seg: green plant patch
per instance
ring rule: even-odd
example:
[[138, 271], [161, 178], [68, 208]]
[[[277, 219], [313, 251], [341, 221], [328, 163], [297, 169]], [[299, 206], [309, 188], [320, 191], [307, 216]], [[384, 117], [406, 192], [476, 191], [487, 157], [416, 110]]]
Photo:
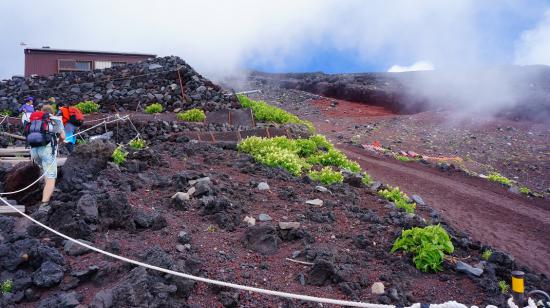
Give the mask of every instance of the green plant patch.
[[373, 184], [374, 182], [373, 178], [368, 174], [364, 173], [366, 174], [363, 174], [362, 182], [364, 185], [369, 186]]
[[527, 187], [520, 187], [519, 189], [520, 193], [527, 195], [530, 195], [532, 193], [530, 189]]
[[508, 294], [509, 292], [510, 287], [508, 283], [505, 281], [502, 280], [498, 283], [500, 291], [503, 294]]
[[389, 201], [394, 203], [397, 208], [404, 209], [408, 213], [414, 213], [417, 204], [413, 202], [409, 202], [409, 198], [404, 192], [400, 191], [399, 187], [387, 187], [389, 188], [378, 191], [379, 195]]
[[161, 113], [163, 110], [163, 106], [159, 103], [154, 103], [149, 105], [145, 108], [145, 112], [150, 114]]
[[488, 177], [488, 180], [499, 183], [508, 187], [512, 185], [512, 181], [509, 179], [505, 177], [500, 174], [495, 172], [491, 172]]
[[10, 110], [6, 109], [5, 110], [1, 110], [0, 112], [0, 116], [11, 116], [12, 112]]
[[137, 139], [134, 139], [129, 142], [129, 146], [134, 149], [137, 150], [145, 148], [146, 144], [145, 140], [144, 140], [140, 138], [135, 138]]
[[0, 286], [0, 290], [2, 294], [9, 293], [11, 293], [13, 289], [13, 284], [12, 280], [8, 280], [10, 279], [3, 281], [1, 285]]
[[417, 160], [406, 156], [400, 155], [395, 155], [394, 158], [400, 161], [405, 162], [410, 162], [415, 161]]
[[184, 112], [181, 112], [177, 114], [178, 121], [179, 120], [190, 122], [203, 122], [206, 118], [206, 116], [203, 110], [198, 109], [194, 108], [196, 109], [191, 109]]
[[482, 254], [482, 259], [486, 261], [488, 261], [492, 254], [493, 253], [492, 250], [488, 249], [489, 250], [485, 250]]
[[392, 253], [398, 250], [401, 250], [413, 254], [413, 261], [416, 268], [424, 272], [433, 271], [441, 271], [444, 258], [446, 254], [450, 254], [454, 251], [454, 247], [447, 232], [440, 226], [437, 225], [435, 226], [429, 226], [422, 228], [417, 227], [403, 231], [400, 237], [397, 238], [392, 247], [391, 251]]
[[126, 160], [126, 156], [128, 155], [128, 152], [124, 151], [120, 146], [116, 148], [112, 154], [112, 158], [114, 163], [118, 165], [119, 165], [123, 164]]
[[356, 163], [350, 160], [342, 153], [334, 149], [332, 145], [322, 136], [316, 135], [306, 139], [290, 139], [286, 137], [263, 138], [254, 136], [247, 138], [239, 143], [238, 149], [253, 156], [259, 162], [270, 166], [282, 168], [297, 176], [302, 174], [302, 172], [310, 170], [312, 166], [316, 165], [350, 170], [354, 172], [361, 172], [360, 166]]
[[251, 99], [244, 95], [237, 95], [239, 101], [242, 107], [251, 109], [253, 113], [255, 120], [259, 122], [277, 123], [281, 124], [292, 123], [304, 125], [307, 127], [310, 133], [315, 133], [315, 128], [311, 122], [299, 119], [296, 115], [290, 113], [282, 109], [268, 104], [262, 101], [255, 101]]
[[319, 171], [311, 171], [308, 175], [312, 180], [321, 182], [322, 183], [326, 185], [331, 185], [337, 183], [342, 183], [344, 178], [342, 174], [342, 173], [343, 172], [331, 170], [333, 169], [329, 167], [324, 167]]
[[92, 101], [85, 101], [77, 104], [74, 106], [78, 109], [83, 113], [86, 114], [94, 113], [99, 111], [100, 105]]

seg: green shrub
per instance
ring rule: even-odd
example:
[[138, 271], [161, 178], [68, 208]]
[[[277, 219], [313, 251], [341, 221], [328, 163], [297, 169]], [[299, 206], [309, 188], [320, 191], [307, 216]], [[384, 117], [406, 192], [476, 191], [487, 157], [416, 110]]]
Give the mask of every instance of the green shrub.
[[75, 107], [79, 109], [82, 113], [87, 114], [97, 112], [99, 111], [100, 105], [92, 101], [83, 101], [85, 102], [81, 102], [75, 105]]
[[159, 103], [154, 103], [149, 105], [145, 108], [145, 112], [151, 114], [157, 113], [161, 113], [163, 110], [163, 106]]
[[392, 253], [398, 250], [402, 250], [413, 254], [413, 261], [415, 264], [416, 268], [424, 272], [431, 271], [442, 271], [442, 266], [441, 265], [446, 254], [450, 254], [455, 250], [448, 234], [441, 226], [437, 225], [438, 226], [430, 226], [423, 228], [416, 227], [408, 230], [404, 230], [399, 238], [394, 243], [391, 250]]
[[510, 186], [512, 185], [512, 181], [509, 179], [505, 177], [500, 174], [495, 172], [491, 172], [488, 177], [488, 180], [502, 184], [509, 187]]
[[145, 148], [146, 144], [145, 140], [144, 140], [140, 138], [138, 138], [131, 140], [129, 143], [130, 147], [137, 150]]
[[0, 290], [2, 294], [7, 293], [11, 293], [13, 289], [13, 284], [12, 280], [8, 280], [10, 279], [3, 281], [2, 284], [0, 286]]
[[123, 164], [126, 160], [126, 156], [128, 155], [128, 152], [124, 151], [119, 145], [114, 151], [112, 155], [112, 158], [115, 164], [119, 165]]
[[360, 172], [361, 170], [359, 164], [348, 159], [345, 154], [335, 149], [331, 148], [325, 153], [320, 154], [312, 156], [307, 161], [312, 164], [320, 164], [326, 166], [334, 166], [343, 168], [349, 170], [353, 172]]
[[244, 95], [237, 95], [239, 101], [242, 107], [251, 109], [253, 113], [255, 120], [259, 122], [270, 122], [282, 124], [291, 123], [305, 125], [308, 129], [310, 133], [315, 133], [315, 128], [311, 122], [299, 119], [296, 115], [290, 113], [280, 108], [273, 106], [261, 101], [255, 101], [251, 99]]
[[203, 122], [206, 118], [206, 116], [203, 110], [198, 109], [194, 108], [196, 109], [191, 109], [184, 112], [181, 112], [177, 114], [178, 121], [179, 120], [190, 122]]
[[492, 250], [488, 249], [489, 250], [485, 250], [482, 254], [482, 258], [483, 260], [488, 261], [492, 254]]
[[404, 209], [408, 213], [414, 213], [416, 207], [416, 203], [410, 203], [408, 197], [405, 193], [400, 191], [399, 187], [391, 188], [393, 187], [387, 187], [390, 189], [384, 189], [379, 191], [378, 194], [382, 197], [389, 201], [394, 203], [397, 208]]
[[12, 112], [10, 110], [6, 109], [5, 110], [1, 110], [0, 112], [0, 116], [11, 116]]
[[508, 294], [510, 288], [509, 284], [505, 281], [502, 280], [498, 283], [500, 291], [503, 294]]
[[530, 195], [531, 194], [531, 190], [527, 187], [520, 187], [519, 189], [520, 193], [527, 195]]
[[317, 134], [312, 136], [308, 139], [314, 142], [320, 150], [324, 150], [327, 151], [334, 148], [332, 144], [328, 141], [324, 135], [321, 135]]
[[416, 160], [414, 159], [406, 156], [400, 155], [395, 155], [394, 158], [400, 161], [405, 162], [410, 162]]
[[326, 185], [330, 185], [336, 183], [342, 183], [344, 178], [341, 172], [339, 171], [334, 171], [329, 167], [324, 167], [319, 171], [312, 171], [309, 173], [309, 177], [314, 181], [318, 181]]
[[362, 183], [367, 186], [368, 186], [372, 185], [374, 181], [370, 175], [365, 173], [363, 176], [362, 181]]

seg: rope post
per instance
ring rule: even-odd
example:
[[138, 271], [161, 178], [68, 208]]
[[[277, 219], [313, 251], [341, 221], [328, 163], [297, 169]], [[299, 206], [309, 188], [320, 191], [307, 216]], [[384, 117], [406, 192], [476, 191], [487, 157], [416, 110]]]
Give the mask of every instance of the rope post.
[[516, 304], [521, 307], [524, 307], [527, 303], [527, 301], [524, 292], [525, 292], [524, 283], [524, 272], [520, 271], [513, 271], [512, 274], [512, 287], [513, 299]]

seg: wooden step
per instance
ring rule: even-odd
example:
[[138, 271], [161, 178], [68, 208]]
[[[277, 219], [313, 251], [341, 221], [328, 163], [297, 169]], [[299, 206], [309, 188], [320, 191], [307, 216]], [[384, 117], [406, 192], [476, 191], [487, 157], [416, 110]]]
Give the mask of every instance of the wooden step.
[[0, 156], [3, 157], [10, 157], [17, 156], [15, 157], [24, 156], [30, 156], [30, 148], [18, 147], [9, 147], [7, 148], [0, 148]]
[[[8, 167], [12, 167], [22, 162], [29, 162], [32, 160], [29, 158], [21, 158], [17, 159], [13, 158], [7, 158], [4, 157], [0, 158], [0, 165], [4, 165]], [[64, 165], [67, 159], [66, 157], [60, 157], [58, 158], [57, 159], [57, 166], [59, 167]]]
[[[0, 208], [0, 215], [20, 215], [19, 213], [9, 206], [1, 205]], [[25, 206], [23, 205], [15, 205], [16, 208], [24, 213], [25, 213]]]

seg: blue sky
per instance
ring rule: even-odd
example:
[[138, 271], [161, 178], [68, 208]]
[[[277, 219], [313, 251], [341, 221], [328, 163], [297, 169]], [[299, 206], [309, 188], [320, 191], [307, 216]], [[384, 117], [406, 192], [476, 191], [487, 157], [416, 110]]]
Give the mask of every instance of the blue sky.
[[49, 46], [53, 48], [140, 52], [180, 56], [202, 73], [211, 77], [236, 73], [248, 69], [276, 72], [322, 71], [332, 73], [343, 72], [386, 71], [395, 65], [404, 69], [423, 62], [436, 69], [449, 70], [462, 67], [521, 64], [550, 64], [550, 0], [391, 0], [298, 0], [260, 1], [244, 0], [224, 1], [158, 0], [153, 3], [147, 0], [99, 0], [84, 3], [67, 0], [49, 0], [47, 6], [40, 0], [0, 1], [0, 79], [23, 73], [23, 48], [18, 44], [23, 41], [31, 47]]

